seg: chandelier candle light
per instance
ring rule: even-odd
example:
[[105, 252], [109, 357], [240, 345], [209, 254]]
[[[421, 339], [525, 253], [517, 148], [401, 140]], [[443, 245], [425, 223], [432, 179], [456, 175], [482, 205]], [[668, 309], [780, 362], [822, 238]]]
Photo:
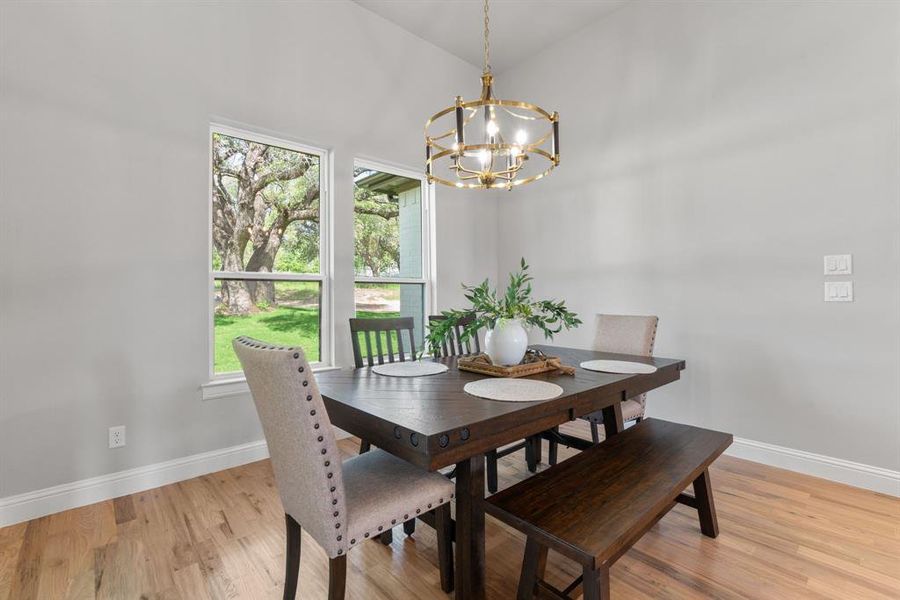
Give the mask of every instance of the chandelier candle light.
[[527, 102], [494, 98], [492, 74], [489, 59], [489, 13], [488, 0], [484, 0], [484, 65], [481, 98], [466, 102], [458, 95], [454, 105], [439, 111], [426, 122], [425, 130], [426, 152], [425, 170], [428, 181], [460, 188], [478, 189], [501, 188], [509, 189], [543, 178], [559, 164], [559, 116]]

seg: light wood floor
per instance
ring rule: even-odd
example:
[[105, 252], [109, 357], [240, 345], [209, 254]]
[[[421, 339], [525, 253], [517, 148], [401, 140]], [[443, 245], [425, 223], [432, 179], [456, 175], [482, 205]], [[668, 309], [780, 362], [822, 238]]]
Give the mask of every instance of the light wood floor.
[[[264, 461], [0, 529], [0, 600], [110, 599], [123, 600], [280, 599], [283, 573], [283, 518], [269, 462]], [[611, 569], [613, 598], [757, 598], [766, 600], [796, 598], [900, 598], [900, 500], [724, 456], [711, 469], [721, 533], [715, 541], [700, 535], [693, 511], [678, 505]], [[348, 599], [404, 599], [447, 598], [439, 589], [434, 531], [421, 524], [411, 539], [397, 528], [391, 548], [372, 540], [349, 553]], [[524, 545], [520, 535], [488, 518], [487, 543], [489, 598], [513, 598]], [[298, 599], [325, 598], [327, 562], [323, 552], [304, 534]], [[520, 452], [501, 460], [501, 487], [528, 476]], [[575, 577], [575, 567], [551, 552], [547, 577], [558, 585]], [[347, 454], [356, 452], [352, 439], [340, 442]]]

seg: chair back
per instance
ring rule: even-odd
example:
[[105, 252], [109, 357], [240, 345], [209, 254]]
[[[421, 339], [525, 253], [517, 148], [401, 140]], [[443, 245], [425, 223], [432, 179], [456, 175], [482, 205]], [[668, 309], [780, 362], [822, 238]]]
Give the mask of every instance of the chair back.
[[597, 324], [594, 350], [613, 353], [628, 354], [648, 357], [652, 355], [654, 346], [658, 322], [658, 316], [642, 316], [598, 314], [597, 319]]
[[[407, 352], [410, 360], [415, 359], [414, 320], [411, 316], [398, 318], [350, 318], [351, 339], [356, 369], [374, 365], [376, 361], [379, 365], [384, 364], [386, 358], [388, 362], [395, 362], [397, 357], [402, 362], [407, 360]], [[364, 337], [365, 351], [365, 357], [362, 351], [360, 337]], [[407, 335], [408, 348], [404, 346], [404, 331]], [[397, 342], [396, 353], [393, 345], [394, 337]]]
[[[465, 327], [474, 321], [475, 315], [469, 315], [459, 321], [459, 323], [451, 329], [449, 339], [444, 341], [440, 349], [433, 349], [438, 357], [446, 357], [468, 355], [481, 353], [481, 347], [478, 332], [464, 342], [460, 340]], [[447, 319], [442, 315], [431, 315], [429, 318], [429, 324]]]
[[[595, 350], [614, 353], [629, 354], [648, 357], [653, 353], [658, 322], [658, 316], [643, 316], [598, 314], [597, 319], [597, 326], [594, 346]], [[638, 403], [634, 408], [634, 417], [642, 418], [645, 410], [647, 393], [643, 393], [628, 399]]]
[[346, 531], [347, 520], [340, 454], [326, 409], [308, 362], [302, 348], [274, 346], [242, 335], [232, 341], [232, 345], [241, 363], [264, 431], [279, 493], [286, 513], [292, 516], [333, 558], [347, 550], [348, 544], [343, 535]]

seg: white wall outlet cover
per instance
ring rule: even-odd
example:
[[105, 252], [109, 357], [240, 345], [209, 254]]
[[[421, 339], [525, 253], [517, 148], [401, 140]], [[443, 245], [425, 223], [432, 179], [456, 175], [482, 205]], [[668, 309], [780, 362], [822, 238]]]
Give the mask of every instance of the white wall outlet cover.
[[109, 448], [114, 448], [121, 447], [126, 445], [126, 428], [123, 424], [122, 426], [109, 427]]
[[846, 254], [844, 255], [828, 255], [824, 256], [824, 275], [847, 275], [852, 274], [852, 254]]
[[824, 283], [824, 300], [827, 302], [853, 302], [853, 285], [852, 281], [829, 281]]

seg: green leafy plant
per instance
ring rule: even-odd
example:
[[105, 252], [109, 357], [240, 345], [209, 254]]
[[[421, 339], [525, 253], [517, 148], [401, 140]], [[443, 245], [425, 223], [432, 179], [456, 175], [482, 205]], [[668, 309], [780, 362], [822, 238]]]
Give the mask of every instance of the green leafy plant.
[[492, 289], [488, 279], [476, 286], [463, 285], [466, 299], [472, 304], [468, 309], [442, 311], [443, 319], [431, 324], [425, 343], [433, 354], [438, 352], [445, 342], [449, 342], [452, 333], [459, 324], [465, 323], [460, 336], [462, 342], [477, 335], [478, 329], [492, 329], [502, 320], [520, 320], [525, 327], [532, 327], [541, 330], [547, 339], [552, 340], [554, 334], [576, 327], [582, 323], [578, 316], [566, 308], [565, 301], [545, 300], [536, 301], [531, 299], [533, 278], [528, 274], [528, 265], [522, 257], [519, 271], [510, 274], [509, 281], [505, 294], [499, 295], [497, 289]]

